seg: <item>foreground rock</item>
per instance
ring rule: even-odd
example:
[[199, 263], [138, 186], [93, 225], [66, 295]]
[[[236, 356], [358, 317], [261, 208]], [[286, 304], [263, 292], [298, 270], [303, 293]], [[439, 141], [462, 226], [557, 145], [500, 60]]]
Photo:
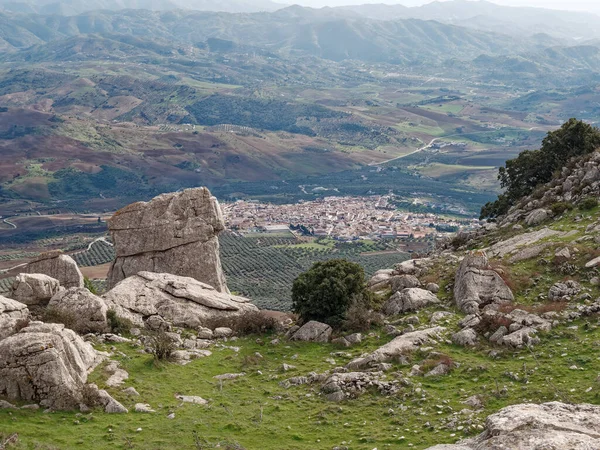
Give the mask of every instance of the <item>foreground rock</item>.
[[479, 254], [466, 256], [460, 265], [455, 277], [454, 297], [457, 305], [462, 311], [468, 314], [476, 313], [485, 306], [492, 304], [513, 303], [514, 297], [510, 289], [503, 280], [498, 273], [490, 269], [487, 257], [483, 253]]
[[305, 324], [292, 335], [290, 339], [292, 340], [310, 342], [328, 342], [330, 338], [332, 333], [332, 329], [329, 325], [316, 321], [310, 321]]
[[208, 285], [191, 278], [178, 276], [164, 273], [141, 272], [122, 281], [105, 295], [104, 299], [108, 308], [115, 310], [118, 316], [132, 321], [135, 325], [142, 326], [147, 322], [156, 319], [161, 319], [175, 326], [191, 328], [197, 328], [217, 319], [234, 319], [259, 310], [247, 298], [220, 292]]
[[486, 423], [486, 430], [475, 438], [466, 440], [454, 445], [437, 445], [428, 450], [535, 450], [596, 449], [600, 448], [600, 406], [586, 404], [570, 405], [558, 402], [552, 402], [539, 405], [533, 404], [522, 404], [507, 407], [488, 417]]
[[1, 340], [17, 332], [16, 327], [20, 321], [24, 321], [28, 318], [29, 312], [27, 305], [5, 297], [0, 296], [0, 340]]
[[415, 350], [419, 347], [424, 344], [432, 345], [436, 343], [436, 339], [439, 339], [439, 334], [446, 329], [442, 327], [434, 327], [428, 329], [411, 332], [405, 334], [397, 337], [391, 341], [368, 355], [357, 358], [348, 363], [347, 368], [353, 370], [367, 368], [383, 362], [387, 362], [399, 357], [405, 353]]
[[61, 289], [59, 281], [47, 275], [41, 274], [31, 274], [21, 273], [16, 277], [12, 287], [11, 298], [27, 305], [40, 305], [45, 306], [55, 294], [57, 294]]
[[59, 281], [60, 285], [66, 288], [84, 288], [84, 278], [75, 261], [69, 256], [64, 254], [60, 251], [52, 251], [41, 255], [36, 259], [25, 266], [24, 272], [31, 274], [44, 274], [56, 279]]
[[108, 327], [106, 314], [108, 309], [104, 300], [84, 288], [72, 288], [61, 291], [53, 296], [48, 305], [48, 309], [52, 309], [70, 320], [69, 327], [81, 334], [92, 333], [99, 333], [107, 331]]
[[194, 188], [180, 192], [160, 195], [148, 202], [137, 202], [117, 211], [107, 223], [115, 246], [116, 258], [111, 267], [108, 277], [109, 289], [115, 286], [122, 280], [143, 271], [159, 273], [168, 273], [193, 278], [214, 287], [219, 292], [228, 292], [220, 261], [218, 235], [224, 228], [224, 222], [219, 204], [206, 188]]
[[383, 306], [382, 312], [387, 315], [395, 315], [407, 312], [419, 310], [432, 304], [436, 304], [439, 302], [437, 296], [428, 290], [417, 288], [407, 288], [397, 292], [388, 299]]
[[0, 341], [0, 395], [10, 400], [35, 402], [44, 407], [55, 409], [73, 409], [86, 402], [84, 392], [88, 374], [102, 359], [93, 348], [74, 332], [58, 324], [46, 324], [39, 322], [32, 322], [29, 326], [12, 336]]

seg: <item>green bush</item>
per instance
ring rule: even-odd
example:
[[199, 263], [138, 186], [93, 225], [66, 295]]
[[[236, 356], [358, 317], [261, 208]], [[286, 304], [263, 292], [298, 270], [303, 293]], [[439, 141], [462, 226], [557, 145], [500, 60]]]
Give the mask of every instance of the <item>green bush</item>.
[[107, 310], [107, 318], [108, 324], [112, 333], [119, 334], [129, 334], [134, 324], [129, 320], [118, 316], [115, 310]]
[[371, 295], [366, 286], [364, 271], [360, 265], [340, 258], [328, 261], [315, 263], [309, 270], [299, 275], [294, 281], [292, 288], [292, 295], [293, 311], [299, 315], [301, 320], [305, 322], [312, 320], [323, 322], [338, 328], [346, 318], [346, 314], [352, 303], [358, 301], [369, 304]]
[[586, 197], [581, 201], [579, 205], [579, 209], [584, 210], [590, 210], [595, 208], [598, 206], [598, 202], [597, 198], [593, 197]]
[[92, 293], [92, 294], [97, 295], [98, 293], [96, 288], [89, 278], [88, 277], [84, 277], [84, 287]]
[[550, 208], [553, 213], [557, 216], [562, 214], [566, 211], [572, 210], [574, 208], [573, 207], [570, 203], [566, 202], [557, 202], [553, 204], [552, 204]]

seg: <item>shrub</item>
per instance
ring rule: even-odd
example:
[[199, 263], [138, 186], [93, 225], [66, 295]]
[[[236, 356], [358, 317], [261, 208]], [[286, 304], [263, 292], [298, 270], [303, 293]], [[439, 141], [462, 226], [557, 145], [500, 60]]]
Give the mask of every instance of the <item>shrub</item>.
[[77, 331], [77, 318], [75, 314], [67, 310], [50, 307], [44, 310], [42, 314], [42, 321], [48, 323], [63, 324], [67, 328]]
[[97, 289], [88, 277], [84, 277], [84, 287], [92, 293], [92, 294], [97, 295], [98, 293]]
[[353, 300], [360, 299], [368, 306], [371, 297], [371, 293], [367, 290], [363, 268], [358, 264], [341, 259], [315, 263], [308, 271], [301, 274], [294, 280], [292, 288], [292, 295], [293, 311], [299, 315], [301, 320], [305, 322], [312, 320], [323, 322], [335, 327], [339, 326], [344, 320]]
[[176, 345], [174, 341], [169, 334], [164, 331], [157, 331], [155, 332], [148, 332], [147, 335], [149, 338], [149, 346], [154, 357], [155, 361], [166, 361], [170, 359], [173, 353], [176, 349]]
[[112, 333], [119, 334], [129, 334], [134, 324], [128, 319], [119, 317], [115, 310], [107, 310], [107, 318], [108, 324]]
[[370, 309], [370, 306], [360, 297], [355, 296], [350, 306], [346, 312], [344, 321], [342, 322], [341, 327], [344, 331], [355, 332], [367, 332], [373, 327], [383, 325], [383, 315]]
[[595, 208], [598, 206], [598, 202], [597, 198], [593, 197], [586, 197], [581, 201], [579, 205], [579, 209], [584, 210], [590, 210]]
[[573, 207], [570, 203], [566, 202], [557, 202], [553, 204], [552, 204], [550, 208], [552, 211], [554, 215], [558, 216], [562, 214], [566, 211], [569, 211], [573, 209]]
[[263, 311], [254, 311], [235, 318], [216, 317], [212, 319], [205, 321], [202, 325], [213, 330], [219, 327], [226, 327], [232, 329], [236, 335], [241, 336], [256, 334], [266, 334], [275, 332], [279, 328], [279, 323], [276, 318], [268, 315]]

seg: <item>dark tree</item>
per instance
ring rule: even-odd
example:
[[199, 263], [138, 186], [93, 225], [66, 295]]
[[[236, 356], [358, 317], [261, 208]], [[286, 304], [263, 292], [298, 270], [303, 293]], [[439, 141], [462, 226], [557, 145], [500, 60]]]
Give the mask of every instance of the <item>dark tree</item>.
[[507, 161], [504, 167], [500, 167], [498, 177], [505, 192], [494, 202], [487, 203], [481, 210], [481, 218], [494, 218], [506, 213], [514, 203], [533, 192], [535, 188], [550, 181], [556, 171], [561, 170], [570, 159], [590, 153], [600, 148], [600, 130], [582, 121], [572, 118], [555, 131], [549, 132], [542, 142], [540, 150], [526, 150], [519, 154], [517, 158]]
[[345, 318], [345, 314], [354, 299], [358, 298], [369, 299], [363, 268], [358, 264], [341, 259], [336, 259], [323, 262], [317, 262], [306, 272], [299, 275], [293, 283], [292, 292], [293, 309], [304, 322], [312, 320], [323, 322], [335, 327], [339, 326]]

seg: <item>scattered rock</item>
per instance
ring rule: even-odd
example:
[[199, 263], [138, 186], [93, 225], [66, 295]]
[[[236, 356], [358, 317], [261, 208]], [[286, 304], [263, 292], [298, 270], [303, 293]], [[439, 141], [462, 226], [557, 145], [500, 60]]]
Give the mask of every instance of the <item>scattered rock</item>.
[[311, 342], [328, 342], [330, 338], [332, 332], [332, 328], [328, 325], [317, 321], [309, 321], [300, 328], [291, 336], [291, 340]]
[[598, 266], [599, 264], [600, 266], [600, 257], [598, 257], [591, 260], [585, 264], [585, 268], [593, 268]]
[[355, 333], [345, 336], [345, 338], [351, 345], [360, 344], [362, 341], [362, 334], [360, 333]]
[[421, 286], [421, 284], [417, 277], [413, 275], [397, 275], [399, 276], [394, 276], [390, 279], [390, 283], [392, 294], [398, 292], [408, 288], [416, 288]]
[[439, 292], [440, 288], [438, 284], [434, 283], [429, 283], [426, 285], [426, 289], [431, 292], [435, 294], [436, 294]]
[[529, 226], [534, 226], [538, 225], [547, 220], [550, 216], [550, 212], [544, 209], [536, 209], [529, 213], [525, 220], [526, 224]]
[[17, 275], [13, 284], [10, 297], [26, 305], [46, 305], [54, 295], [60, 291], [60, 283], [55, 279], [43, 274], [30, 274], [22, 273]]
[[435, 339], [440, 339], [439, 334], [446, 329], [442, 327], [436, 327], [428, 329], [410, 332], [397, 337], [388, 343], [371, 353], [352, 360], [346, 367], [352, 370], [366, 368], [378, 363], [391, 361], [405, 353], [415, 350], [424, 344], [432, 345], [436, 343]]
[[230, 337], [233, 335], [233, 331], [231, 328], [223, 327], [219, 327], [213, 330], [213, 337], [216, 338], [221, 338]]
[[149, 404], [137, 403], [134, 406], [134, 410], [135, 412], [144, 413], [152, 413], [156, 412], [155, 410], [151, 408]]
[[478, 340], [477, 337], [477, 333], [471, 328], [464, 328], [464, 329], [452, 335], [452, 342], [457, 345], [464, 346], [475, 346]]
[[213, 378], [219, 380], [230, 380], [242, 377], [246, 375], [247, 374], [243, 372], [241, 373], [228, 373], [214, 376]]
[[194, 279], [163, 273], [141, 272], [122, 281], [104, 296], [105, 301], [109, 309], [114, 309], [118, 316], [131, 320], [134, 324], [140, 326], [144, 324], [144, 318], [151, 316], [159, 316], [165, 321], [175, 326], [190, 328], [197, 328], [214, 319], [233, 319], [258, 310], [248, 299], [241, 297], [219, 292], [210, 286]]
[[48, 307], [73, 317], [74, 321], [72, 328], [79, 333], [83, 334], [88, 333], [100, 333], [108, 330], [108, 326], [106, 314], [108, 309], [105, 302], [99, 297], [93, 294], [88, 289], [82, 288], [74, 287], [66, 290], [62, 290], [53, 296], [48, 305]]
[[199, 396], [177, 395], [176, 394], [176, 398], [180, 400], [184, 403], [188, 403], [200, 405], [204, 405], [208, 404], [208, 401], [203, 398]]
[[140, 395], [137, 390], [133, 387], [129, 387], [121, 391], [130, 396], [136, 396], [134, 397], [140, 396]]
[[115, 246], [116, 258], [111, 267], [107, 278], [109, 289], [115, 286], [122, 280], [143, 271], [172, 274], [192, 278], [213, 287], [218, 293], [229, 293], [222, 270], [219, 253], [218, 235], [224, 228], [224, 221], [219, 203], [206, 188], [195, 188], [173, 193], [159, 195], [148, 202], [138, 202], [127, 206], [116, 212], [107, 223]]
[[438, 311], [433, 313], [430, 319], [430, 324], [435, 324], [442, 320], [449, 317], [453, 315], [452, 313], [445, 311]]
[[395, 315], [411, 311], [415, 311], [421, 309], [430, 305], [439, 303], [437, 296], [430, 291], [419, 288], [407, 288], [391, 296], [385, 303], [382, 308], [383, 313], [387, 315]]
[[0, 400], [0, 409], [16, 409], [17, 407], [10, 403], [4, 400]]
[[449, 374], [451, 370], [450, 366], [444, 363], [441, 363], [436, 366], [431, 370], [424, 375], [426, 377], [443, 376]]
[[486, 305], [493, 304], [512, 303], [514, 297], [510, 289], [498, 273], [490, 269], [487, 257], [482, 253], [478, 254], [470, 255], [464, 258], [460, 265], [455, 277], [454, 297], [457, 305], [461, 310], [468, 314], [476, 313]]
[[581, 290], [581, 285], [573, 280], [566, 280], [568, 281], [555, 283], [550, 289], [548, 295], [548, 299], [554, 301], [559, 301], [577, 295]]
[[345, 347], [350, 347], [352, 344], [344, 337], [337, 337], [339, 338], [332, 339], [331, 343], [338, 346]]
[[84, 278], [74, 259], [69, 256], [64, 254], [60, 250], [42, 253], [40, 256], [25, 266], [24, 272], [31, 274], [44, 274], [59, 281], [60, 285], [66, 288], [84, 288]]
[[568, 247], [563, 247], [565, 248], [560, 249], [555, 252], [554, 258], [554, 262], [558, 264], [564, 263], [565, 262], [571, 259], [571, 253]]
[[116, 361], [111, 361], [105, 368], [104, 370], [111, 375], [106, 382], [106, 386], [111, 387], [117, 387], [123, 384], [126, 379], [130, 378], [128, 372], [123, 369], [119, 368], [119, 363]]
[[200, 339], [213, 339], [213, 332], [211, 329], [204, 327], [198, 327], [197, 334], [197, 338]]

